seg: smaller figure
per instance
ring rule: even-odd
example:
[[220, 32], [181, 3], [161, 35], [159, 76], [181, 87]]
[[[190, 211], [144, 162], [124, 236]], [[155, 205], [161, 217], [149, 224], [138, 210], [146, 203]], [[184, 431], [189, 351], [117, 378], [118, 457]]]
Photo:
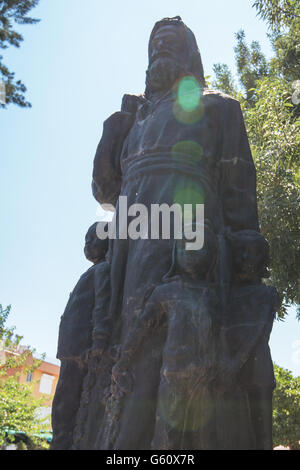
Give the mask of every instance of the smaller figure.
[[61, 360], [61, 368], [52, 408], [53, 441], [51, 445], [52, 449], [66, 450], [72, 448], [73, 442], [73, 434], [77, 412], [81, 398], [83, 386], [83, 381], [88, 369], [88, 360], [91, 355], [100, 355], [104, 350], [109, 334], [108, 307], [110, 292], [110, 266], [105, 258], [108, 247], [108, 240], [102, 240], [97, 237], [97, 222], [89, 228], [86, 235], [84, 251], [86, 258], [94, 264], [80, 278], [71, 294], [60, 323], [58, 343], [57, 358]]
[[272, 449], [272, 394], [275, 387], [275, 380], [270, 350], [268, 344], [273, 324], [274, 317], [280, 306], [279, 297], [275, 288], [264, 284], [261, 279], [269, 277], [268, 265], [269, 261], [269, 250], [268, 243], [260, 233], [252, 230], [243, 230], [228, 234], [228, 238], [233, 260], [233, 283], [231, 289], [231, 298], [227, 315], [222, 328], [224, 369], [222, 372], [228, 382], [237, 383], [246, 391], [250, 408], [250, 417], [253, 431], [254, 449]]
[[205, 243], [201, 250], [185, 250], [186, 240], [177, 240], [174, 244], [172, 267], [163, 280], [162, 284], [156, 287], [146, 301], [143, 310], [137, 318], [136, 323], [124, 344], [120, 359], [113, 369], [113, 380], [121, 394], [129, 393], [134, 384], [134, 379], [131, 374], [130, 365], [133, 358], [142, 348], [143, 339], [150, 334], [156, 335], [159, 329], [164, 328], [166, 337], [163, 351], [154, 435], [152, 442], [152, 449], [212, 449], [214, 445], [215, 425], [212, 394], [211, 389], [216, 369], [217, 309], [215, 287], [212, 283], [217, 254], [217, 238], [207, 223], [205, 229]]

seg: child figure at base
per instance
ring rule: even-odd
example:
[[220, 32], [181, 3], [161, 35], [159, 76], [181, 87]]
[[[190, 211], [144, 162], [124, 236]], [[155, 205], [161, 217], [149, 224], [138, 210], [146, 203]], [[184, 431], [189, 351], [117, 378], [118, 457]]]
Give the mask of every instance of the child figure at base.
[[185, 250], [185, 240], [177, 240], [174, 245], [172, 266], [162, 283], [153, 290], [122, 348], [121, 357], [113, 369], [113, 380], [120, 393], [129, 393], [134, 384], [131, 372], [131, 362], [142, 346], [143, 340], [147, 335], [156, 334], [157, 329], [164, 328], [166, 337], [161, 359], [160, 383], [157, 398], [157, 407], [155, 428], [152, 443], [153, 449], [208, 449], [213, 448], [215, 429], [213, 402], [211, 395], [211, 387], [214, 377], [216, 348], [217, 310], [215, 289], [212, 283], [217, 253], [217, 243], [215, 235], [207, 223], [205, 227], [204, 246], [199, 250]]
[[97, 236], [97, 222], [91, 226], [86, 234], [84, 252], [87, 259], [94, 264], [80, 278], [71, 294], [60, 323], [58, 343], [57, 358], [61, 360], [61, 370], [53, 402], [52, 413], [53, 440], [51, 445], [52, 449], [64, 450], [71, 449], [73, 442], [73, 431], [81, 397], [83, 380], [87, 371], [87, 360], [91, 353], [101, 354], [104, 348], [106, 338], [109, 334], [108, 309], [110, 290], [110, 267], [105, 258], [108, 247], [108, 240], [100, 240]]
[[224, 350], [227, 350], [227, 358], [230, 369], [223, 373], [230, 377], [236, 377], [242, 389], [246, 391], [250, 408], [251, 421], [254, 437], [254, 449], [272, 450], [272, 394], [275, 387], [275, 380], [270, 350], [268, 344], [273, 324], [274, 317], [280, 306], [279, 296], [275, 288], [264, 284], [260, 279], [269, 277], [268, 267], [269, 259], [269, 252], [268, 243], [260, 233], [250, 230], [242, 230], [228, 235], [232, 254], [234, 278], [231, 290], [231, 299], [227, 315], [222, 328], [222, 335], [224, 342]]

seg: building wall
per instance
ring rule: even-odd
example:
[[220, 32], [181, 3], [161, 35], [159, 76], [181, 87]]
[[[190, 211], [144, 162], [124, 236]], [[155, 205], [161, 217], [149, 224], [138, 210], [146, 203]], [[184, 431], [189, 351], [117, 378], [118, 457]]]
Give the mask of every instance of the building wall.
[[[32, 372], [31, 383], [33, 383], [33, 394], [35, 398], [45, 398], [49, 397], [49, 399], [45, 402], [45, 406], [51, 406], [53, 399], [59, 376], [60, 367], [51, 363], [43, 361], [39, 367]], [[23, 383], [27, 382], [27, 372], [22, 372], [19, 379], [19, 383]]]
[[[29, 377], [27, 371], [21, 369], [17, 371], [13, 370], [8, 371], [7, 375], [9, 376], [13, 375], [17, 372], [21, 373], [20, 374], [19, 379], [19, 383], [33, 383], [33, 394], [35, 398], [44, 398], [45, 402], [44, 406], [51, 407], [53, 399], [59, 376], [60, 367], [47, 361], [41, 361], [41, 364], [31, 373], [31, 377]], [[4, 362], [6, 354], [11, 354], [11, 352], [2, 350], [0, 353], [0, 362]], [[32, 358], [27, 361], [27, 368], [32, 362]]]

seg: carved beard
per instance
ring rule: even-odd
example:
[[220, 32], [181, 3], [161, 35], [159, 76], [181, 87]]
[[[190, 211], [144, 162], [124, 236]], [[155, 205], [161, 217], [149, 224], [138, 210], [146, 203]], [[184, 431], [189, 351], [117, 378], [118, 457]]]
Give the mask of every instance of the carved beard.
[[183, 69], [178, 62], [171, 58], [162, 57], [156, 60], [151, 64], [147, 70], [146, 75], [146, 83], [149, 90], [153, 92], [160, 91], [166, 91], [170, 89], [173, 85], [183, 70]]

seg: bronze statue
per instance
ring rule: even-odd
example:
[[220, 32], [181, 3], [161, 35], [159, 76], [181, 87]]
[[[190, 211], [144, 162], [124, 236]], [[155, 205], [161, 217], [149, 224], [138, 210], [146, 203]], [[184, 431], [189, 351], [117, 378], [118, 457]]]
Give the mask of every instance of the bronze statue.
[[[100, 329], [94, 325], [94, 341], [77, 416], [72, 447], [78, 449], [247, 449], [272, 447], [270, 415], [273, 384], [268, 342], [274, 312], [278, 304], [274, 290], [262, 284], [261, 279], [266, 276], [267, 259], [264, 238], [260, 235], [256, 197], [256, 175], [239, 102], [228, 95], [209, 89], [205, 81], [201, 58], [194, 35], [179, 17], [163, 19], [155, 24], [149, 42], [145, 93], [139, 96], [124, 95], [121, 108], [104, 122], [103, 133], [95, 155], [92, 186], [93, 194], [100, 204], [113, 204], [120, 215], [120, 196], [126, 197], [128, 206], [140, 204], [150, 210], [153, 204], [178, 206], [204, 204], [205, 226], [204, 248], [189, 253], [175, 236], [151, 238], [151, 222], [149, 218], [149, 232], [138, 238], [122, 237], [122, 222], [118, 225], [116, 238], [109, 241], [109, 300], [100, 305], [93, 318], [95, 325], [100, 321]], [[266, 370], [268, 375], [266, 386], [255, 387], [255, 383]], [[261, 357], [261, 369], [254, 366], [255, 357]], [[258, 429], [263, 420], [264, 432]], [[94, 295], [102, 291], [98, 286]]]

